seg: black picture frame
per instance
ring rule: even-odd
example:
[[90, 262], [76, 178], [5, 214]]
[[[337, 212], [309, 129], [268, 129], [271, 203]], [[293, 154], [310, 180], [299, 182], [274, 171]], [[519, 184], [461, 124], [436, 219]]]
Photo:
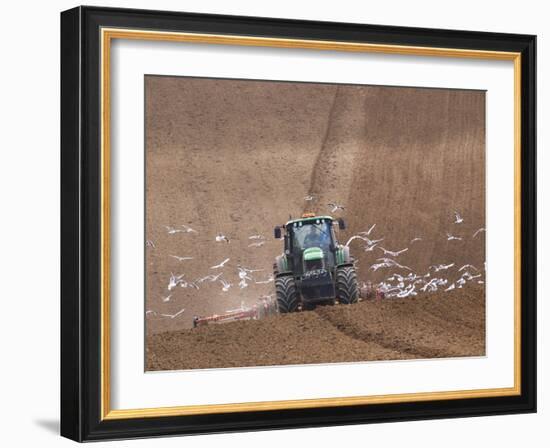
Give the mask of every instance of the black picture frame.
[[[526, 35], [291, 20], [91, 7], [78, 7], [61, 13], [61, 330], [61, 435], [79, 441], [306, 427], [536, 412], [536, 74], [536, 36]], [[100, 31], [103, 27], [299, 39], [309, 40], [370, 43], [409, 46], [513, 52], [521, 53], [521, 309], [521, 394], [511, 396], [261, 411], [220, 413], [197, 415], [110, 419], [101, 419], [101, 229], [100, 76]]]

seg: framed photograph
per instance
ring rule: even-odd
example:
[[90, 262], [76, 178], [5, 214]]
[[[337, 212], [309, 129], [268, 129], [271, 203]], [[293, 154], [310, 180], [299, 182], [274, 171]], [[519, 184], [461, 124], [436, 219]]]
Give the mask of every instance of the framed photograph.
[[535, 36], [88, 7], [79, 7], [61, 13], [61, 120], [62, 222], [61, 434], [78, 441], [536, 412], [536, 347]]

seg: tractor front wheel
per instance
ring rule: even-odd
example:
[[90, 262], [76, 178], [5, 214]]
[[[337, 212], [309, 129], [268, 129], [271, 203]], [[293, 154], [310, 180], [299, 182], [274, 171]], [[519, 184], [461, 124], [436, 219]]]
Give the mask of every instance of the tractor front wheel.
[[336, 276], [336, 287], [339, 303], [344, 304], [350, 304], [358, 302], [359, 293], [356, 272], [355, 268], [351, 266], [346, 266], [337, 269]]
[[288, 313], [296, 311], [299, 305], [299, 299], [295, 282], [293, 276], [286, 276], [282, 277], [276, 278], [275, 283], [276, 295], [278, 310], [281, 313]]

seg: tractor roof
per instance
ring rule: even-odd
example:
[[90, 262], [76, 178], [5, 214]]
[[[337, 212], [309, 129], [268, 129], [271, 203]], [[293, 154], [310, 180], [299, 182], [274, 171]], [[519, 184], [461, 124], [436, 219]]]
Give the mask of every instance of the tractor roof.
[[285, 225], [285, 227], [291, 224], [299, 222], [307, 223], [318, 220], [319, 219], [323, 219], [333, 221], [333, 217], [326, 215], [322, 215], [318, 216], [311, 216], [303, 217], [291, 220], [288, 221]]

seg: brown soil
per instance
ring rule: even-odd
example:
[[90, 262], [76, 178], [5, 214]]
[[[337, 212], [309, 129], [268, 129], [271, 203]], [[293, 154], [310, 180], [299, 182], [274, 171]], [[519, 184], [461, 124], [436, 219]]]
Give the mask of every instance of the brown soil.
[[313, 311], [274, 316], [260, 321], [244, 321], [155, 334], [147, 338], [147, 370], [167, 370], [300, 364], [472, 356], [485, 355], [485, 304], [483, 288], [475, 286], [442, 294], [437, 293], [405, 299], [391, 299], [367, 301], [348, 306], [343, 305], [320, 307]]

